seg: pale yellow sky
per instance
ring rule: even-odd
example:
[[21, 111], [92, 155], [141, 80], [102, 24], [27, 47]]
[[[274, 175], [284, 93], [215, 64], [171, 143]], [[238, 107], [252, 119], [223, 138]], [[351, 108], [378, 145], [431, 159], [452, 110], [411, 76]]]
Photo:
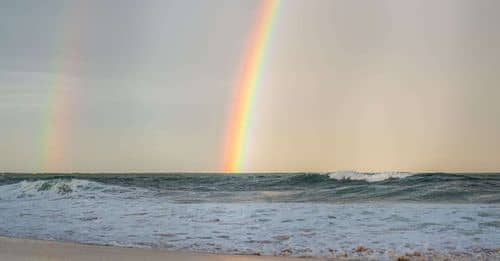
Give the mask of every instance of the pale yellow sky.
[[[257, 97], [250, 152], [246, 166], [247, 171], [318, 171], [341, 170], [380, 171], [389, 170], [422, 171], [500, 171], [500, 54], [500, 1], [468, 1], [454, 0], [432, 1], [324, 1], [282, 0]], [[62, 157], [55, 171], [219, 171], [231, 95], [257, 7], [256, 1], [85, 1], [46, 1], [17, 1], [10, 3], [0, 3], [0, 116], [0, 171], [40, 171], [43, 151], [43, 131], [53, 84], [62, 78], [75, 98], [63, 109], [70, 113]]]

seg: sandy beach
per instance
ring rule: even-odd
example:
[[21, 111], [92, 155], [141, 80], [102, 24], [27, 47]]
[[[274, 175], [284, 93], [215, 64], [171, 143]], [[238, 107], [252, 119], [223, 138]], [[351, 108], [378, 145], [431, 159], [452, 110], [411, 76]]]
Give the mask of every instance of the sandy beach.
[[122, 261], [135, 260], [145, 260], [152, 261], [159, 260], [186, 261], [195, 260], [218, 261], [274, 261], [297, 260], [319, 260], [317, 259], [278, 257], [233, 255], [221, 255], [172, 251], [167, 251], [156, 249], [129, 248], [80, 244], [65, 242], [37, 240], [21, 239], [5, 237], [0, 237], [0, 260], [20, 261], [37, 260], [67, 260], [78, 261], [107, 260], [118, 260]]

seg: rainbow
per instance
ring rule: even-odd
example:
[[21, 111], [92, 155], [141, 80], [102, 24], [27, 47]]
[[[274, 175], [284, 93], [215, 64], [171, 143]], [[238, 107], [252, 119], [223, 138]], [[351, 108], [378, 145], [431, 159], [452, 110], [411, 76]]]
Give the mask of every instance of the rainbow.
[[56, 71], [53, 82], [49, 88], [47, 103], [42, 122], [42, 126], [40, 168], [42, 172], [53, 172], [65, 170], [68, 166], [67, 146], [70, 140], [70, 134], [76, 99], [76, 95], [78, 78], [71, 76], [78, 73], [79, 64], [82, 59], [80, 46], [83, 28], [82, 29], [85, 8], [84, 4], [70, 4], [65, 9], [65, 16], [68, 21], [64, 26], [60, 33], [62, 39], [56, 47], [61, 52], [53, 61], [56, 66]]
[[261, 79], [263, 72], [264, 59], [269, 48], [271, 35], [273, 30], [273, 25], [276, 18], [280, 0], [262, 0], [256, 23], [249, 41], [244, 60], [243, 67], [237, 82], [233, 106], [228, 126], [228, 133], [224, 151], [223, 164], [222, 168], [224, 172], [238, 172], [242, 170], [244, 161], [247, 157], [249, 134], [249, 130], [251, 123], [253, 109], [255, 102], [257, 90], [261, 84]]
[[65, 164], [65, 150], [68, 139], [70, 121], [71, 114], [70, 110], [71, 106], [71, 98], [67, 89], [64, 84], [64, 80], [60, 76], [56, 76], [58, 79], [49, 94], [49, 99], [43, 127], [42, 146], [42, 172], [52, 172], [60, 170]]

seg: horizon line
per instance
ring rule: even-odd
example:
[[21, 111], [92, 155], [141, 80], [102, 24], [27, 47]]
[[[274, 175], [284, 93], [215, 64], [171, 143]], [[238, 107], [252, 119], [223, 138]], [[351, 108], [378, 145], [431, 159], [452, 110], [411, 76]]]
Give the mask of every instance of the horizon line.
[[241, 171], [236, 172], [216, 171], [79, 171], [57, 172], [43, 172], [21, 171], [0, 171], [0, 175], [11, 174], [21, 174], [44, 175], [60, 175], [83, 174], [124, 174], [128, 175], [139, 174], [218, 174], [225, 175], [248, 174], [321, 174], [325, 174], [343, 172], [350, 172], [370, 174], [389, 173], [400, 173], [423, 174], [435, 174], [439, 173], [448, 174], [500, 174], [500, 170], [494, 171], [471, 171], [467, 170], [461, 171], [434, 171], [430, 170], [422, 171], [402, 171], [398, 170], [388, 171], [368, 171], [346, 170], [316, 171], [296, 170], [298, 171], [247, 171], [249, 172]]

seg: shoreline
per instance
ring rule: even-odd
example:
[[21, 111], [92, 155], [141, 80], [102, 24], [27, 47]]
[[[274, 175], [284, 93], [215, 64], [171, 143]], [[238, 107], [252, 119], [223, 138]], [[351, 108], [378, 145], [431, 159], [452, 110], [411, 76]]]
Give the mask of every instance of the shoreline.
[[230, 255], [190, 252], [178, 251], [171, 251], [160, 249], [136, 248], [84, 244], [78, 243], [46, 240], [28, 239], [0, 236], [0, 260], [10, 260], [14, 261], [21, 260], [25, 261], [36, 260], [70, 260], [81, 261], [104, 260], [118, 260], [122, 261], [137, 260], [143, 260], [154, 261], [158, 260], [187, 261], [196, 260], [219, 261], [298, 261], [324, 260], [319, 258], [307, 258], [287, 257], [248, 255]]
[[[36, 261], [40, 260], [49, 261], [94, 261], [111, 260], [130, 261], [134, 260], [163, 261], [194, 261], [198, 260], [209, 261], [311, 261], [326, 260], [330, 261], [341, 260], [377, 260], [381, 257], [372, 256], [372, 250], [362, 247], [358, 247], [356, 251], [359, 255], [350, 256], [341, 254], [336, 256], [326, 257], [269, 256], [254, 255], [248, 254], [237, 255], [196, 252], [177, 250], [172, 251], [163, 249], [153, 248], [140, 248], [78, 243], [60, 241], [18, 238], [12, 237], [0, 236], [0, 260], [19, 261]], [[393, 253], [381, 259], [411, 261], [438, 260], [442, 261], [449, 260], [471, 261], [474, 260], [497, 260], [500, 256], [500, 249], [483, 249], [476, 252], [464, 253], [458, 252], [446, 254], [434, 251], [421, 253], [417, 251], [404, 254]]]

